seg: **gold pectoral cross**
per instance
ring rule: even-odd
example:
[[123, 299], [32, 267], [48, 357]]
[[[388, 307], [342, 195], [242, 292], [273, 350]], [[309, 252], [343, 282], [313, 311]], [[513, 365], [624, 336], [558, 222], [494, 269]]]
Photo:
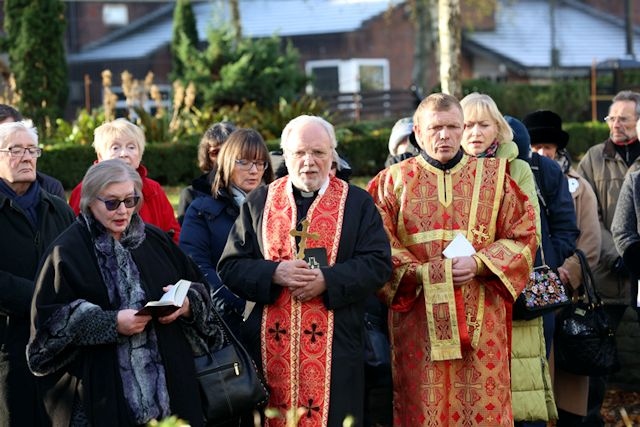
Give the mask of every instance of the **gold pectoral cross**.
[[312, 233], [308, 232], [309, 224], [310, 226], [308, 219], [304, 218], [301, 222], [302, 227], [301, 231], [294, 229], [290, 230], [290, 235], [294, 237], [301, 237], [298, 246], [298, 251], [296, 257], [298, 259], [304, 259], [305, 254], [306, 244], [307, 238], [312, 238], [317, 239], [321, 236], [317, 233]]

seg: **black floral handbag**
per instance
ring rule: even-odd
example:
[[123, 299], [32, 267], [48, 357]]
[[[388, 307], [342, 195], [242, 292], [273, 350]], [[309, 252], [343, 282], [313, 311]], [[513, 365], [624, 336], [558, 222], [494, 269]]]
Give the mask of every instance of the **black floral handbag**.
[[524, 289], [515, 302], [513, 306], [513, 319], [518, 320], [530, 320], [563, 307], [570, 305], [570, 299], [567, 293], [564, 285], [556, 273], [546, 264], [542, 244], [540, 246], [542, 265], [534, 268]]
[[577, 249], [576, 254], [580, 261], [583, 279], [584, 297], [560, 311], [556, 318], [556, 325], [554, 341], [555, 364], [564, 371], [580, 375], [598, 376], [610, 374], [616, 372], [620, 369], [615, 334], [600, 297], [594, 287], [593, 276], [583, 252]]
[[223, 332], [224, 338], [222, 346], [210, 347], [208, 353], [194, 358], [196, 374], [199, 385], [205, 419], [209, 425], [214, 425], [239, 416], [245, 413], [264, 407], [268, 401], [269, 393], [262, 377], [254, 361], [244, 347], [233, 334], [217, 311], [213, 309], [214, 320]]

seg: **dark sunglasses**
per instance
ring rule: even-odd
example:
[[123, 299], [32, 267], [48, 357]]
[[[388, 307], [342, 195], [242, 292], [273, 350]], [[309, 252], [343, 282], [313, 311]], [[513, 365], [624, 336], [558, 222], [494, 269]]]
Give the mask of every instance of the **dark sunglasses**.
[[140, 196], [131, 196], [121, 200], [117, 199], [103, 199], [97, 196], [96, 199], [102, 201], [105, 205], [106, 209], [109, 211], [113, 211], [117, 210], [121, 203], [125, 203], [124, 204], [126, 208], [132, 208], [136, 206], [140, 200]]

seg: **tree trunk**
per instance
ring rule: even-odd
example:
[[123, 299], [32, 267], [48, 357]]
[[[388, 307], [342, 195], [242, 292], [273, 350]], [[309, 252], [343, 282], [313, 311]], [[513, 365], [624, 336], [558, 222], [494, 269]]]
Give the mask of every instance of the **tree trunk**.
[[434, 15], [437, 15], [437, 10], [434, 10], [432, 0], [415, 0], [413, 4], [414, 10], [413, 14], [415, 31], [414, 42], [414, 57], [412, 73], [412, 88], [418, 104], [422, 98], [430, 89], [429, 62], [431, 55], [435, 48], [434, 25]]
[[442, 92], [452, 95], [460, 99], [462, 94], [460, 62], [461, 42], [461, 17], [459, 0], [438, 0], [438, 23], [440, 54], [440, 76]]
[[242, 29], [240, 12], [239, 5], [239, 0], [229, 0], [230, 4], [231, 15], [231, 19], [232, 27], [235, 33], [235, 37], [236, 43], [240, 42], [242, 38]]

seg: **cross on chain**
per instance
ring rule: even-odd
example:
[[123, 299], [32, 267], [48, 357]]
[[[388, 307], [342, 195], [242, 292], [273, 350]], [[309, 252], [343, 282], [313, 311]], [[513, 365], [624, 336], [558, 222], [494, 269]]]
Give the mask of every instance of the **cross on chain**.
[[294, 229], [290, 230], [290, 235], [294, 237], [301, 237], [298, 246], [298, 251], [296, 257], [298, 259], [304, 259], [304, 255], [306, 247], [307, 238], [319, 239], [320, 235], [317, 233], [312, 233], [308, 232], [309, 224], [310, 226], [308, 219], [304, 218], [301, 222], [302, 227], [301, 231]]

